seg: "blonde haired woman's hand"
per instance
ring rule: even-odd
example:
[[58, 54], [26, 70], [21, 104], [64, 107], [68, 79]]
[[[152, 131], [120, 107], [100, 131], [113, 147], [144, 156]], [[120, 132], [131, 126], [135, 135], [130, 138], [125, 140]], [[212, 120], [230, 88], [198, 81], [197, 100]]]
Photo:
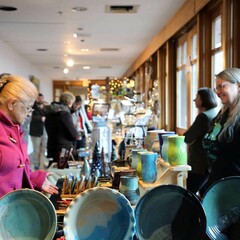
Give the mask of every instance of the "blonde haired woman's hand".
[[51, 175], [53, 173], [47, 173], [47, 176], [44, 182], [42, 186], [42, 190], [47, 193], [52, 194], [58, 194], [58, 187], [50, 182], [47, 178], [47, 177]]

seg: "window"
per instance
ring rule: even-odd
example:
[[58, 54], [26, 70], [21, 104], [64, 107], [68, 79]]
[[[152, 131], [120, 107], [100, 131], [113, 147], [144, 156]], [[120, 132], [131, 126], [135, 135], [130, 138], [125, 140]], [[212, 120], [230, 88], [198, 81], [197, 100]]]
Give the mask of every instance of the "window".
[[197, 37], [196, 28], [195, 26], [186, 33], [178, 39], [177, 54], [177, 81], [176, 85], [177, 89], [177, 100], [176, 104], [177, 110], [177, 120], [176, 124], [178, 129], [177, 132], [181, 134], [181, 129], [187, 129], [193, 121], [197, 115], [197, 111], [193, 99], [195, 98], [198, 87], [197, 58], [198, 52]]
[[190, 124], [194, 121], [198, 113], [198, 111], [193, 100], [194, 100], [197, 93], [198, 87], [199, 83], [198, 85], [197, 70], [197, 35], [196, 33], [192, 36], [191, 41], [192, 48], [191, 57], [191, 100], [193, 101], [190, 101], [191, 105], [191, 115]]
[[186, 109], [187, 103], [186, 94], [187, 89], [187, 85], [186, 80], [187, 82], [187, 75], [186, 77], [187, 71], [186, 67], [187, 59], [187, 43], [186, 36], [184, 36], [179, 40], [179, 44], [177, 50], [177, 85], [176, 83], [177, 91], [177, 119], [177, 127], [180, 128], [186, 128], [187, 113]]
[[177, 72], [177, 127], [180, 128], [186, 128], [187, 126], [187, 109], [186, 111], [187, 102], [186, 93], [187, 95], [186, 89], [187, 91], [186, 74], [186, 70], [184, 69]]
[[224, 59], [222, 47], [222, 18], [220, 14], [212, 19], [212, 27], [211, 25], [212, 30], [211, 51], [211, 64], [212, 68], [211, 75], [211, 85], [214, 86], [215, 84], [215, 75], [222, 71], [224, 68], [224, 63], [223, 59]]

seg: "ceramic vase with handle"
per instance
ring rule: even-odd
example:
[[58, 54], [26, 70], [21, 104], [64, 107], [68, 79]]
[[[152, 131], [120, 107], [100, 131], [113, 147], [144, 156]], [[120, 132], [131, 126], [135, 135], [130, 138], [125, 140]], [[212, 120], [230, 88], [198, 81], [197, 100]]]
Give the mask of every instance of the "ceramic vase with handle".
[[172, 165], [182, 165], [187, 164], [187, 150], [186, 145], [184, 141], [184, 136], [169, 136], [168, 139], [169, 143], [168, 154], [168, 162]]
[[150, 131], [147, 131], [147, 134], [145, 138], [144, 139], [144, 144], [146, 148], [148, 151], [152, 151], [152, 148], [155, 140], [158, 140], [158, 132], [154, 130]]
[[144, 152], [139, 156], [141, 157], [142, 173], [142, 181], [148, 183], [154, 183], [157, 179], [157, 161], [158, 155], [157, 153], [149, 152]]
[[162, 150], [163, 140], [162, 135], [168, 134], [169, 135], [173, 135], [176, 133], [173, 131], [164, 131], [159, 133], [158, 133], [160, 148], [160, 155], [162, 158]]
[[132, 155], [132, 159], [131, 168], [133, 169], [137, 169], [138, 159], [138, 152], [143, 152], [148, 150], [144, 149], [140, 149], [134, 148], [136, 149], [132, 149], [131, 153]]

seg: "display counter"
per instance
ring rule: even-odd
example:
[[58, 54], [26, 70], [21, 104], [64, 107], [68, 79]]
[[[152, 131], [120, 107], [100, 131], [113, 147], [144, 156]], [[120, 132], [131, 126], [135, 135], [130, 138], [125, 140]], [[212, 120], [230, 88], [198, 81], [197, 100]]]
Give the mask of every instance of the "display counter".
[[188, 171], [191, 171], [191, 166], [187, 165], [183, 165], [173, 166], [163, 160], [164, 159], [159, 158], [158, 161], [158, 169], [157, 180], [153, 183], [147, 183], [143, 182], [140, 178], [139, 182], [140, 196], [144, 195], [146, 191], [148, 191], [157, 186], [164, 184], [171, 184], [178, 185], [184, 188], [186, 188], [186, 180], [188, 176]]

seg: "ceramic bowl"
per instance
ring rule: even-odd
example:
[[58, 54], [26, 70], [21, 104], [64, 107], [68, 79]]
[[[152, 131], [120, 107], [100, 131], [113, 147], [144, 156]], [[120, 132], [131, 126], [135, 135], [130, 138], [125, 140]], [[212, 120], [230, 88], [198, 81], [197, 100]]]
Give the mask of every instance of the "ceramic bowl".
[[201, 203], [198, 198], [187, 190], [177, 185], [161, 185], [146, 193], [139, 201], [135, 209], [136, 229], [137, 236], [139, 240], [154, 239], [170, 239], [179, 240], [192, 239], [190, 240], [204, 239], [206, 227], [206, 217]]
[[124, 195], [113, 189], [102, 187], [97, 187], [85, 191], [79, 194], [69, 206], [64, 217], [64, 232], [66, 240], [75, 240], [79, 239], [84, 240], [98, 240], [102, 239], [107, 240], [115, 240], [132, 239], [135, 233], [135, 224], [134, 211], [129, 202]]
[[225, 178], [213, 184], [207, 191], [203, 197], [202, 204], [204, 208], [206, 214], [207, 220], [207, 235], [213, 240], [224, 240], [231, 239], [222, 233], [228, 232], [227, 230], [235, 221], [239, 219], [240, 215], [240, 191], [237, 190], [240, 189], [240, 177], [231, 177]]
[[0, 217], [1, 221], [0, 228], [0, 239], [4, 239], [31, 240], [52, 240], [56, 231], [57, 222], [57, 218], [56, 213], [54, 207], [50, 201], [46, 196], [39, 192], [34, 190], [26, 189], [21, 189], [9, 193], [4, 196], [0, 199]]

